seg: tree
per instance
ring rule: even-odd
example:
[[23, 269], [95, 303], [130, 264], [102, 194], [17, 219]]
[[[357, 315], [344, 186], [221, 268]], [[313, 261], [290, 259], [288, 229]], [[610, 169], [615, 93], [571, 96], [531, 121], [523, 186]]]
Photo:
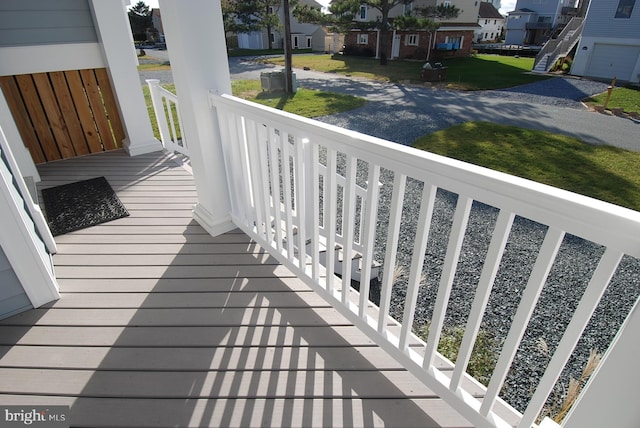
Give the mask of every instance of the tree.
[[152, 13], [150, 8], [143, 1], [139, 1], [129, 9], [128, 14], [130, 24], [134, 40], [146, 40], [146, 30], [152, 27]]
[[[389, 14], [394, 7], [412, 2], [412, 0], [332, 0], [329, 8], [331, 15], [325, 15], [318, 9], [306, 6], [296, 7], [293, 14], [299, 21], [329, 26], [333, 31], [342, 32], [347, 32], [352, 29], [378, 29], [380, 33], [380, 65], [386, 65], [389, 46], [389, 31], [394, 28], [399, 29], [421, 29], [433, 32], [441, 25], [434, 19], [450, 19], [459, 15], [460, 9], [451, 5], [428, 6], [423, 8], [413, 8], [411, 14], [390, 19]], [[380, 12], [381, 17], [373, 21], [362, 22], [354, 20], [360, 11], [361, 6], [370, 7]]]
[[281, 4], [281, 0], [226, 0], [222, 1], [223, 18], [226, 32], [248, 32], [259, 31], [266, 29], [268, 37], [268, 48], [272, 50], [273, 44], [271, 35], [274, 30], [280, 28], [281, 24], [277, 13]]

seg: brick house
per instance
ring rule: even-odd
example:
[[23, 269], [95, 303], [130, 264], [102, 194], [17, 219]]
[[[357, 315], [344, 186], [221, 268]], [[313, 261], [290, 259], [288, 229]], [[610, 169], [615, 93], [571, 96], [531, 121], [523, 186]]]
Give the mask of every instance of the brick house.
[[[457, 18], [441, 21], [441, 25], [436, 31], [416, 30], [390, 30], [388, 45], [386, 49], [389, 59], [419, 59], [440, 60], [446, 58], [470, 56], [474, 34], [479, 27], [477, 23], [477, 16], [479, 7], [478, 2], [467, 0], [457, 0], [449, 3], [458, 7], [461, 11]], [[345, 36], [346, 52], [379, 57], [381, 49], [379, 41], [379, 30], [353, 30]], [[415, 2], [416, 7], [422, 7], [428, 4], [423, 1], [418, 1], [403, 5], [399, 5], [390, 12], [390, 22], [393, 23], [393, 18], [411, 10]], [[375, 9], [363, 7], [361, 13], [356, 17], [356, 21], [374, 21], [377, 16]]]

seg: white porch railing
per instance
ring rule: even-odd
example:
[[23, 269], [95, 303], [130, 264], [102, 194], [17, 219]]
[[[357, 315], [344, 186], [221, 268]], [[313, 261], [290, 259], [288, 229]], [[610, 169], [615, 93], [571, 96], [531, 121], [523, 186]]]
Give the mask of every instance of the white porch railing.
[[183, 129], [177, 96], [171, 92], [162, 87], [158, 79], [146, 79], [148, 85], [155, 114], [161, 141], [165, 150], [172, 152], [177, 152], [189, 157], [188, 147], [186, 140], [180, 131]]
[[[502, 418], [506, 407], [520, 428], [533, 426], [624, 255], [640, 258], [640, 213], [554, 188], [271, 109], [227, 95], [210, 95], [220, 125], [234, 222], [330, 302], [339, 311], [477, 427], [506, 427], [515, 424]], [[551, 269], [564, 268], [555, 261], [566, 236], [570, 234], [604, 247], [603, 252], [577, 307], [523, 413], [509, 407], [497, 396], [504, 384]], [[508, 331], [484, 397], [478, 399], [467, 389], [469, 378], [466, 371], [516, 216], [531, 220], [547, 227], [529, 276], [520, 280], [524, 289], [512, 319], [506, 320]], [[451, 373], [440, 369], [443, 357], [436, 353], [460, 259], [466, 254], [463, 243], [474, 200], [499, 210], [487, 249], [483, 256], [482, 266], [473, 297], [462, 344]], [[458, 195], [430, 323], [426, 344], [412, 333], [423, 273], [423, 266], [439, 189]], [[359, 293], [352, 288], [349, 264], [344, 262], [341, 278], [332, 274], [337, 258], [332, 250], [321, 256], [323, 249], [332, 248], [340, 242], [346, 255], [356, 248], [362, 253], [362, 266], [372, 265], [376, 247], [383, 264], [379, 308], [369, 301], [371, 273], [363, 268]], [[400, 323], [389, 321], [394, 278], [393, 269], [399, 262], [398, 246], [410, 248], [409, 276]], [[409, 216], [417, 220], [415, 230], [404, 230]], [[620, 331], [627, 336], [639, 333], [628, 328]], [[545, 428], [556, 424], [545, 418]], [[574, 275], [570, 268], [562, 275]], [[409, 206], [415, 213], [404, 212]]]

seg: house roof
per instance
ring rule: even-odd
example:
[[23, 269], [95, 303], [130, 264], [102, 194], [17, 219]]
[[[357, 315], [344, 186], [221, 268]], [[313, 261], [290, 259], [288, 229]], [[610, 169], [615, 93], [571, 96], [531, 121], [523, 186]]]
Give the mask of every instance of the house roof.
[[484, 1], [480, 3], [478, 18], [493, 19], [504, 19], [504, 18], [495, 7], [493, 4]]

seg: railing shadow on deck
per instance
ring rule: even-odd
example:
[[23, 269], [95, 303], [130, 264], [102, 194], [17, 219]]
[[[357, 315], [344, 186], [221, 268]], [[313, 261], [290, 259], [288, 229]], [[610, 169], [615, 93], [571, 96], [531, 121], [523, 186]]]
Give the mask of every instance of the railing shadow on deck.
[[[234, 265], [208, 266], [183, 265], [193, 254], [188, 250], [177, 252], [175, 260], [184, 260], [167, 266], [166, 270], [149, 290], [136, 286], [135, 281], [116, 292], [150, 292], [141, 305], [129, 308], [131, 315], [94, 374], [87, 382], [71, 410], [72, 420], [82, 424], [100, 419], [108, 424], [192, 426], [377, 426], [440, 426], [416, 403], [403, 399], [405, 394], [317, 312], [331, 312], [330, 307], [324, 303], [312, 308], [286, 283], [288, 275], [266, 252], [247, 240], [245, 234], [232, 234], [214, 238], [197, 235], [186, 235], [185, 249], [192, 243], [214, 242], [246, 244], [247, 259], [243, 253], [235, 254], [241, 261]], [[349, 324], [335, 313], [337, 329]], [[389, 371], [399, 373], [398, 364], [391, 363]], [[371, 350], [371, 341], [367, 342], [360, 346]], [[136, 277], [150, 276], [143, 273], [132, 273]], [[301, 291], [309, 297], [315, 293]]]
[[[234, 222], [330, 302], [338, 310], [394, 356], [405, 367], [478, 426], [509, 426], [494, 413], [497, 398], [513, 368], [515, 359], [546, 288], [550, 275], [558, 268], [565, 283], [576, 280], [583, 281], [584, 293], [577, 292], [569, 311], [569, 320], [556, 328], [559, 342], [525, 405], [519, 426], [530, 427], [538, 416], [610, 282], [615, 275], [624, 256], [639, 257], [637, 236], [640, 231], [639, 213], [540, 184], [481, 168], [260, 106], [227, 95], [209, 95], [218, 115], [229, 179]], [[483, 400], [471, 396], [462, 383], [487, 306], [508, 253], [507, 245], [522, 221], [540, 225], [542, 236], [531, 260], [531, 270], [515, 279], [522, 297], [516, 300], [513, 317], [503, 316], [503, 345]], [[465, 297], [470, 309], [452, 378], [432, 366], [445, 319], [450, 307], [453, 286], [466, 258], [464, 246], [474, 205], [491, 207], [497, 216], [494, 227], [486, 230], [490, 239], [486, 253], [467, 248], [479, 268], [471, 283], [477, 286]], [[338, 293], [339, 284], [350, 284], [349, 270], [343, 271], [343, 279], [317, 276], [321, 243], [330, 249], [339, 242], [348, 254], [356, 244], [362, 244], [365, 267], [373, 260], [373, 248], [382, 243], [383, 274], [380, 309], [373, 317], [364, 309], [367, 293], [354, 303], [346, 286]], [[440, 226], [433, 221], [442, 191], [457, 195], [451, 211], [451, 232], [438, 246], [446, 250], [437, 287], [430, 333], [422, 355], [408, 345], [412, 335], [422, 280], [432, 230]], [[591, 268], [586, 276], [575, 275], [561, 255], [576, 236], [603, 249], [591, 253]], [[392, 271], [401, 255], [409, 259], [409, 275], [406, 288], [397, 294]], [[400, 308], [401, 328], [398, 335], [385, 326], [392, 295]], [[402, 229], [407, 217], [418, 226], [408, 233]], [[325, 264], [330, 273], [336, 261], [329, 250]], [[305, 249], [310, 262], [303, 262], [294, 246]], [[355, 190], [357, 185], [365, 187], [367, 196], [359, 199]], [[637, 290], [631, 291], [632, 307], [637, 298]], [[365, 184], [382, 182], [382, 187]]]

